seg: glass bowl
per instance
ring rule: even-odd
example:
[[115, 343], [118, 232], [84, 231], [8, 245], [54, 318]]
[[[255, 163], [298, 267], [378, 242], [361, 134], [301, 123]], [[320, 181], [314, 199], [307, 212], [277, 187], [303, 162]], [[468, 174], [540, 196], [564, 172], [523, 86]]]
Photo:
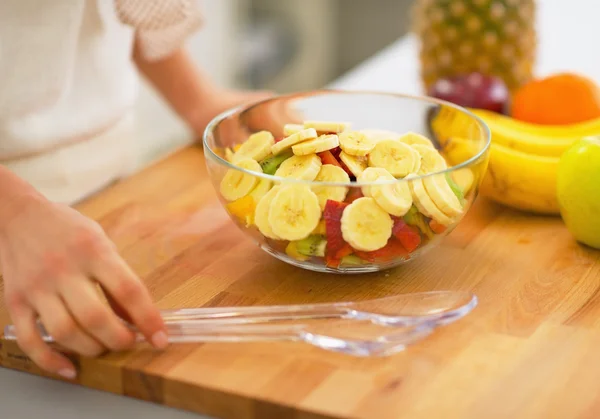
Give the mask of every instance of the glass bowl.
[[364, 273], [389, 269], [412, 260], [432, 249], [461, 222], [476, 197], [488, 164], [491, 134], [484, 122], [465, 109], [440, 100], [389, 93], [321, 90], [277, 96], [251, 105], [229, 110], [216, 117], [206, 128], [203, 139], [208, 173], [221, 203], [233, 221], [267, 253], [289, 264], [313, 271], [337, 273]]

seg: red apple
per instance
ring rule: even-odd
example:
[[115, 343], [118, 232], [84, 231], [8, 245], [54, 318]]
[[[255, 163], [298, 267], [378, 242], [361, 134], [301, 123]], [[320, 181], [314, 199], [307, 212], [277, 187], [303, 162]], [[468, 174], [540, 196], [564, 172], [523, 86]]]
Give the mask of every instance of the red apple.
[[508, 111], [508, 104], [510, 96], [509, 92], [504, 82], [498, 77], [484, 75], [479, 73], [471, 73], [452, 77], [440, 79], [432, 85], [428, 92], [429, 96], [450, 102], [464, 107], [482, 109], [504, 114]]

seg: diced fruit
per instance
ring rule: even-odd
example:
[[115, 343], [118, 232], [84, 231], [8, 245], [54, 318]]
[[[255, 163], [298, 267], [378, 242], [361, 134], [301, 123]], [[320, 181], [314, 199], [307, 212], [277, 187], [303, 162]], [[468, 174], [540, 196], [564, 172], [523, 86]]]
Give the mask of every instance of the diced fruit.
[[376, 143], [370, 139], [367, 135], [357, 131], [346, 131], [339, 134], [339, 147], [347, 154], [353, 156], [360, 156], [360, 157], [368, 155], [373, 149]]
[[[221, 180], [220, 187], [220, 193], [227, 201], [234, 201], [248, 194], [257, 184], [260, 178], [256, 176], [246, 173], [236, 169], [229, 169]], [[235, 164], [240, 168], [260, 173], [262, 170], [260, 164], [255, 160], [248, 158], [237, 160]]]
[[271, 202], [268, 217], [269, 224], [274, 234], [279, 237], [285, 240], [300, 240], [308, 237], [318, 224], [321, 217], [321, 210], [318, 199], [309, 186], [298, 184], [282, 186]]
[[461, 204], [462, 206], [465, 200], [463, 192], [461, 189], [452, 178], [449, 173], [446, 173], [446, 179], [452, 191], [458, 199]]
[[297, 260], [302, 261], [306, 261], [310, 259], [310, 257], [303, 254], [299, 252], [297, 244], [299, 242], [290, 241], [286, 247], [285, 251], [287, 255]]
[[436, 235], [431, 229], [427, 221], [423, 215], [419, 211], [414, 205], [403, 218], [405, 222], [409, 225], [417, 227], [421, 232], [424, 235], [428, 238], [431, 239]]
[[[384, 168], [370, 167], [362, 172], [360, 176], [357, 177], [357, 181], [361, 183], [367, 183], [374, 182], [380, 179], [395, 180], [394, 176], [385, 169]], [[361, 188], [363, 196], [371, 197], [371, 186], [362, 186]]]
[[391, 238], [384, 247], [377, 250], [368, 252], [355, 250], [356, 255], [363, 260], [372, 263], [385, 263], [400, 258], [405, 258], [409, 256], [408, 252], [400, 242], [394, 238]]
[[[312, 190], [318, 196], [320, 207], [324, 210], [327, 200], [340, 201], [344, 201], [349, 188], [346, 186], [312, 186]], [[323, 164], [314, 182], [350, 183], [350, 179], [346, 172], [338, 166], [335, 165]]]
[[289, 149], [294, 145], [312, 139], [317, 138], [317, 132], [313, 129], [304, 129], [306, 130], [299, 131], [295, 133], [290, 135], [282, 140], [273, 145], [270, 150], [273, 155], [277, 155], [283, 151]]
[[319, 172], [322, 165], [321, 160], [316, 154], [304, 156], [292, 156], [281, 163], [274, 176], [283, 177], [287, 177], [311, 181], [315, 179]]
[[269, 213], [272, 206], [272, 202], [274, 198], [282, 187], [278, 185], [273, 187], [270, 191], [266, 193], [258, 203], [255, 210], [255, 215], [254, 220], [255, 224], [258, 228], [261, 234], [270, 239], [279, 240], [280, 238], [274, 233], [269, 221]]
[[435, 175], [423, 178], [423, 182], [426, 192], [437, 207], [447, 216], [452, 220], [456, 217], [462, 214], [463, 209], [461, 203], [454, 193], [449, 184], [445, 175]]
[[309, 256], [324, 257], [327, 243], [325, 237], [318, 235], [312, 235], [302, 240], [294, 242], [297, 250], [301, 255]]
[[507, 87], [501, 79], [493, 76], [487, 76], [476, 72], [468, 74], [456, 76], [448, 78], [443, 78], [434, 83], [427, 93], [431, 96], [451, 102], [463, 107], [483, 109], [499, 113], [506, 113], [510, 96]]
[[251, 195], [247, 195], [237, 200], [229, 203], [226, 206], [227, 211], [232, 215], [236, 217], [248, 227], [253, 224], [253, 216], [255, 208], [255, 204], [254, 200]]
[[343, 151], [340, 151], [339, 157], [344, 169], [351, 175], [357, 178], [361, 175], [363, 171], [367, 169], [368, 166], [366, 157], [351, 156]]
[[396, 140], [385, 140], [378, 142], [368, 157], [368, 162], [369, 166], [383, 168], [390, 172], [393, 176], [402, 178], [413, 172], [415, 168], [420, 160], [419, 154], [410, 146]]
[[367, 252], [377, 250], [385, 246], [392, 233], [392, 221], [389, 214], [377, 205], [373, 198], [365, 197], [356, 200], [344, 209], [341, 221], [341, 227], [343, 239], [355, 249]]
[[409, 225], [401, 218], [394, 218], [394, 224], [392, 230], [394, 236], [401, 243], [408, 253], [411, 253], [418, 248], [421, 243], [421, 238], [418, 228]]
[[323, 213], [323, 218], [325, 222], [327, 242], [327, 254], [333, 256], [346, 245], [346, 243], [343, 238], [341, 230], [341, 220], [344, 209], [350, 204], [329, 200], [326, 203]]
[[342, 167], [340, 163], [333, 153], [334, 150], [328, 150], [317, 154], [321, 160], [323, 165], [328, 164], [336, 166]]
[[350, 190], [346, 196], [346, 198], [345, 202], [349, 204], [353, 202], [357, 199], [364, 197], [364, 196], [360, 188], [354, 187], [355, 188], [350, 188]]
[[446, 161], [442, 155], [433, 147], [421, 144], [413, 144], [411, 147], [419, 153], [420, 157], [420, 167], [415, 173], [419, 175], [423, 175], [438, 172], [447, 169], [447, 165]]
[[275, 156], [272, 155], [261, 161], [260, 164], [264, 173], [274, 175], [276, 171], [283, 162], [294, 155], [291, 150], [286, 150]]
[[467, 167], [453, 171], [451, 174], [452, 178], [462, 191], [463, 195], [468, 193], [472, 186], [474, 181], [474, 177], [473, 173], [471, 169]]
[[364, 263], [358, 256], [351, 254], [353, 255], [348, 255], [343, 257], [340, 262], [341, 265], [349, 265], [354, 266], [363, 265]]
[[300, 156], [309, 155], [326, 151], [335, 148], [339, 146], [339, 139], [337, 135], [333, 134], [327, 135], [322, 135], [316, 138], [293, 145], [292, 148], [294, 154]]
[[[452, 219], [442, 211], [436, 204], [425, 187], [424, 182], [429, 178], [415, 178], [409, 180], [409, 186], [411, 190], [413, 198], [413, 202], [419, 212], [430, 218], [436, 219], [440, 223], [447, 226], [452, 224]], [[442, 198], [436, 195], [438, 199], [443, 200], [443, 195]], [[452, 198], [456, 199], [451, 190]]]
[[316, 235], [320, 235], [325, 236], [326, 234], [326, 228], [325, 219], [322, 219], [318, 224], [311, 234]]
[[445, 232], [447, 229], [447, 227], [443, 225], [432, 219], [432, 220], [429, 221], [429, 226], [433, 232], [437, 234], [441, 234]]
[[289, 136], [296, 133], [301, 131], [304, 130], [304, 126], [300, 124], [285, 124], [284, 127], [284, 134], [285, 136]]
[[244, 156], [259, 161], [267, 157], [271, 152], [271, 147], [275, 144], [274, 137], [269, 131], [260, 131], [249, 136], [249, 137], [237, 150], [235, 158], [239, 156]]

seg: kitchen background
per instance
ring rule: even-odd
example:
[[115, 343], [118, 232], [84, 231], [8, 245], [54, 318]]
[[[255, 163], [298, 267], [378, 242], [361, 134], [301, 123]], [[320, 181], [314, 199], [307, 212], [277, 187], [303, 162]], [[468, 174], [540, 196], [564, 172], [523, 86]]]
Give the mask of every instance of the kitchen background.
[[[204, 27], [188, 42], [188, 48], [194, 59], [221, 85], [248, 88], [267, 88], [281, 93], [322, 87], [374, 54], [406, 33], [408, 29], [411, 0], [198, 0], [205, 16]], [[191, 134], [148, 86], [143, 82], [138, 104], [138, 118], [141, 158], [144, 163], [156, 159], [191, 140]]]

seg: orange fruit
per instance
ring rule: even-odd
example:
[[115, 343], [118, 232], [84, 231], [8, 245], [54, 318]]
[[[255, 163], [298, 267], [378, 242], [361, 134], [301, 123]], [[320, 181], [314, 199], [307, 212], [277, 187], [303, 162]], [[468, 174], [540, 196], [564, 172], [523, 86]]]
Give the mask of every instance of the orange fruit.
[[511, 116], [516, 119], [532, 123], [547, 125], [566, 125], [585, 121], [600, 117], [600, 87], [592, 80], [583, 76], [571, 73], [560, 73], [545, 78], [532, 81], [524, 85], [516, 91], [513, 97], [511, 108]]

